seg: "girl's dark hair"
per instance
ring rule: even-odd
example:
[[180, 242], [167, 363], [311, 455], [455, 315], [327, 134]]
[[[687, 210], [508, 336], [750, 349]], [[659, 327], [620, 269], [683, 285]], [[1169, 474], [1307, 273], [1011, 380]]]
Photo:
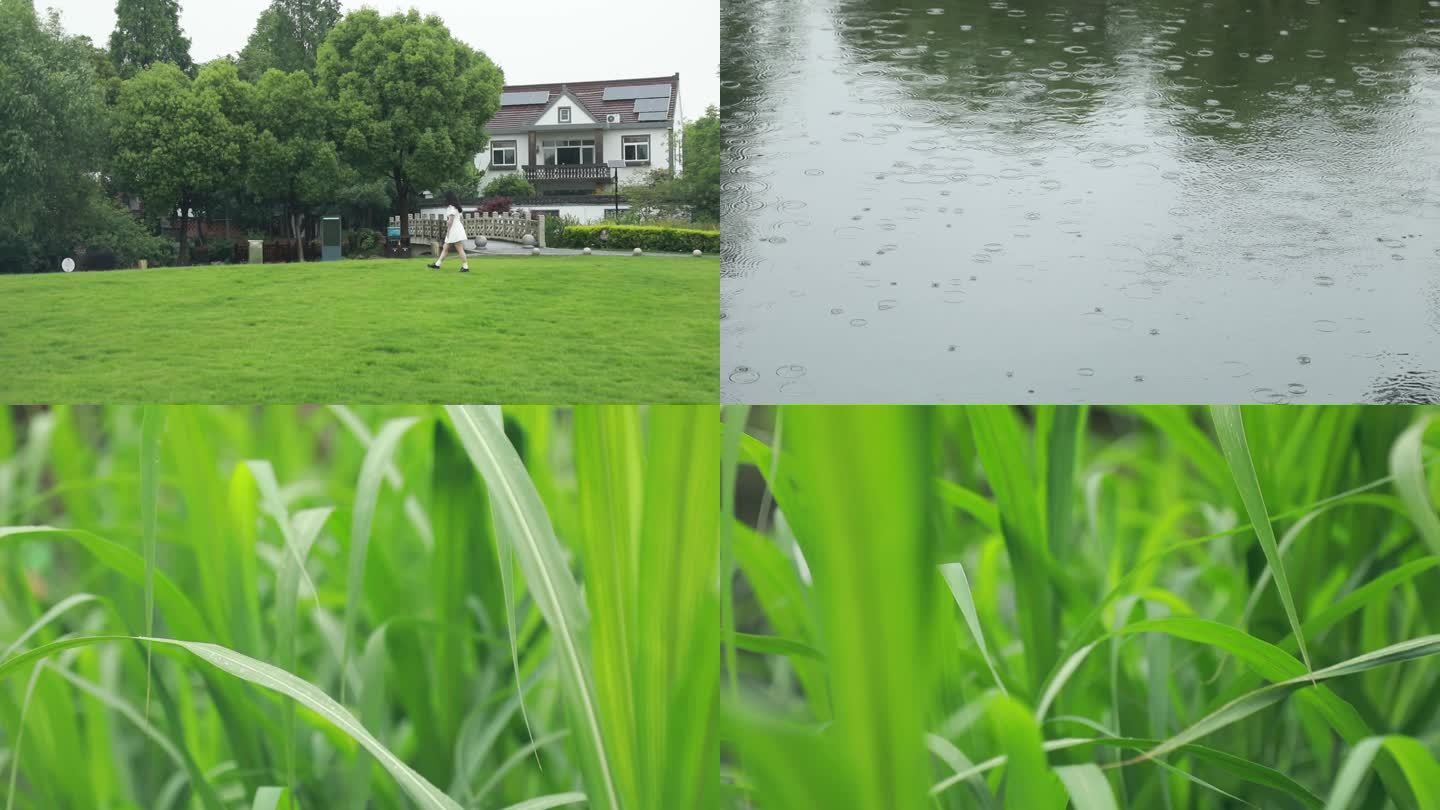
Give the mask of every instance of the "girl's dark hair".
[[458, 196], [453, 192], [447, 192], [445, 198], [448, 206], [452, 206], [463, 215], [464, 211], [462, 210]]

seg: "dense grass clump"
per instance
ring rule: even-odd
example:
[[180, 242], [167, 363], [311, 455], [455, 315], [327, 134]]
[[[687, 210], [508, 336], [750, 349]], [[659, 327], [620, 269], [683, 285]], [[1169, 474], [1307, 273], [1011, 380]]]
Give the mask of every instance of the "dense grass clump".
[[31, 408], [0, 411], [0, 806], [8, 810], [157, 810], [243, 808], [586, 808], [616, 810], [715, 806], [718, 801], [719, 588], [716, 573], [719, 433], [715, 406], [453, 407], [444, 408]]
[[1440, 608], [1440, 523], [1436, 511], [1434, 411], [1399, 407], [1021, 408], [798, 407], [725, 413], [722, 580], [731, 584], [722, 600], [724, 807], [774, 810], [1157, 808], [1206, 810], [1235, 807], [1428, 810], [1440, 806]]

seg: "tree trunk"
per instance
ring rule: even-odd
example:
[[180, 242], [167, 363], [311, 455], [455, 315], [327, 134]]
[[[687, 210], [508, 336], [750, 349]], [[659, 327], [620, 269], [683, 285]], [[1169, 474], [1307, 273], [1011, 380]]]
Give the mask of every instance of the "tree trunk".
[[189, 206], [190, 199], [188, 194], [182, 194], [180, 205], [180, 221], [181, 225], [180, 232], [178, 260], [179, 266], [187, 266], [189, 258], [188, 240]]
[[293, 210], [290, 216], [292, 234], [296, 240], [296, 258], [298, 262], [304, 263], [304, 241], [302, 229], [304, 218], [303, 213], [294, 213]]

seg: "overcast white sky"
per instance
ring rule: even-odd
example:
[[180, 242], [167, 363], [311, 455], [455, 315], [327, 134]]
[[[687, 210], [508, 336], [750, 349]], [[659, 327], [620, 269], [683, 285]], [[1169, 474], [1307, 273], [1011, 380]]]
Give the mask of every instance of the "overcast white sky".
[[[341, 0], [345, 11], [371, 6], [387, 13], [413, 8], [444, 18], [457, 38], [482, 51], [503, 68], [509, 84], [615, 79], [681, 73], [681, 101], [685, 118], [699, 117], [707, 105], [719, 105], [719, 0], [532, 0], [504, 3], [467, 0]], [[198, 63], [241, 50], [268, 0], [181, 0], [181, 25], [192, 43], [192, 56]], [[37, 9], [48, 6], [57, 10], [67, 31], [88, 36], [101, 45], [107, 42], [115, 21], [115, 0], [36, 0]]]

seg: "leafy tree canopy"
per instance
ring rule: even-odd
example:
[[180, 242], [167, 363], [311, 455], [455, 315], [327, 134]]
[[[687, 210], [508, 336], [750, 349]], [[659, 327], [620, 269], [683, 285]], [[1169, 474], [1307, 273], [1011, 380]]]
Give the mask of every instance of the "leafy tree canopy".
[[681, 180], [684, 197], [691, 207], [693, 216], [699, 220], [718, 222], [720, 213], [721, 166], [720, 161], [720, 126], [718, 109], [712, 104], [703, 116], [687, 124], [684, 129], [684, 162]]
[[[176, 65], [154, 64], [123, 84], [116, 107], [116, 119], [113, 131], [115, 180], [120, 188], [137, 194], [146, 201], [147, 215], [153, 218], [168, 216], [178, 209], [183, 229], [193, 208], [199, 206], [205, 194], [237, 186], [250, 130], [246, 122], [233, 120], [226, 113], [245, 108], [249, 89], [239, 80], [234, 65], [219, 62], [208, 65], [193, 82]], [[181, 240], [181, 262], [189, 258], [185, 239]]]
[[417, 11], [387, 16], [368, 8], [351, 14], [333, 28], [319, 52], [316, 69], [321, 86], [335, 100], [342, 158], [364, 172], [388, 176], [394, 181], [404, 233], [408, 236], [409, 199], [417, 190], [436, 187], [458, 175], [487, 142], [484, 127], [498, 108], [503, 76], [499, 68], [483, 54], [454, 39], [440, 17], [422, 17]]
[[182, 32], [179, 22], [179, 5], [177, 0], [118, 0], [116, 8], [117, 21], [109, 43], [111, 58], [122, 77], [129, 78], [150, 65], [158, 63], [170, 63], [188, 72], [193, 65], [190, 55], [190, 41]]
[[264, 74], [255, 86], [251, 111], [252, 127], [259, 133], [252, 143], [246, 186], [262, 201], [285, 206], [292, 236], [297, 240], [297, 252], [303, 261], [300, 239], [307, 211], [316, 206], [332, 203], [344, 179], [336, 150], [328, 131], [331, 103], [307, 73], [300, 71], [288, 73], [272, 69]]
[[81, 38], [66, 37], [53, 13], [48, 20], [39, 21], [29, 0], [0, 0], [0, 114], [0, 270], [31, 269], [40, 259], [69, 254], [71, 234], [55, 225], [89, 206], [99, 192], [95, 176], [103, 161], [106, 112], [91, 60], [91, 46]]
[[340, 0], [272, 0], [271, 5], [262, 12], [239, 60], [242, 75], [253, 82], [271, 68], [287, 72], [315, 70], [318, 51], [329, 32], [341, 19]]

